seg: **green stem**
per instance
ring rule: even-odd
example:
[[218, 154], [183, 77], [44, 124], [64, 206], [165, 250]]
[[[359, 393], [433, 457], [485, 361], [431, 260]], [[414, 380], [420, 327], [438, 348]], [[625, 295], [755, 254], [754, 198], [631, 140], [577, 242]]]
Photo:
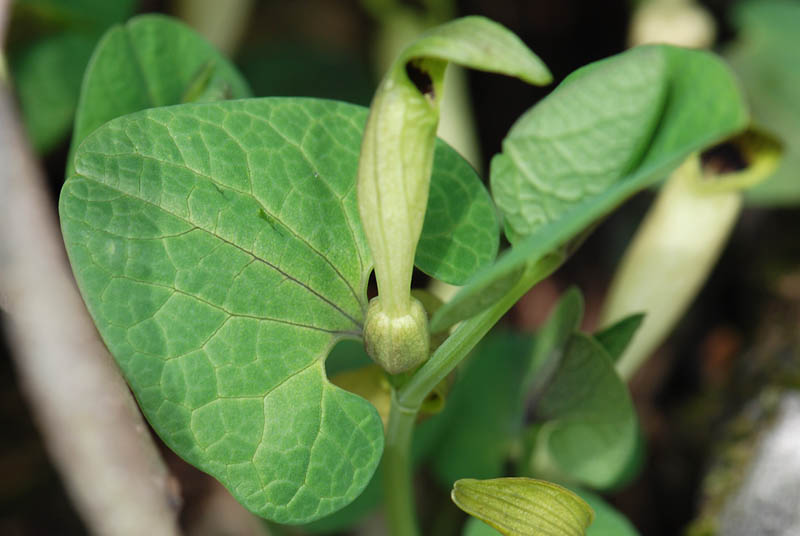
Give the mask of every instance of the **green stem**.
[[449, 374], [466, 356], [485, 335], [520, 298], [534, 285], [551, 273], [555, 267], [548, 264], [545, 269], [536, 263], [530, 263], [520, 280], [501, 298], [487, 309], [462, 323], [455, 331], [436, 351], [433, 355], [398, 392], [398, 403], [405, 408], [416, 411], [433, 388]]
[[412, 435], [417, 413], [418, 407], [414, 410], [399, 405], [393, 390], [382, 464], [386, 514], [391, 536], [417, 536], [419, 532], [416, 521], [410, 455]]
[[393, 392], [382, 465], [384, 476], [385, 499], [387, 519], [392, 536], [414, 536], [418, 534], [414, 509], [410, 456], [411, 440], [417, 413], [428, 394], [454, 369], [497, 322], [530, 288], [552, 272], [556, 265], [530, 263], [520, 280], [499, 300], [489, 308], [461, 324], [404, 386]]

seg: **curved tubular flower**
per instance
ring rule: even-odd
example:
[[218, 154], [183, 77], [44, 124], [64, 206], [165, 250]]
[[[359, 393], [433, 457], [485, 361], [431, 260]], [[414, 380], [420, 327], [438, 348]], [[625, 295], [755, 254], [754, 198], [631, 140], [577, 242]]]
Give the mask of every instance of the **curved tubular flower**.
[[372, 103], [362, 143], [358, 174], [358, 200], [361, 219], [374, 262], [379, 294], [370, 305], [364, 328], [365, 345], [370, 356], [392, 374], [410, 370], [427, 359], [429, 351], [427, 316], [422, 307], [409, 293], [415, 253], [425, 216], [445, 69], [450, 61], [469, 67], [516, 76], [530, 83], [547, 84], [552, 78], [544, 64], [513, 34], [503, 27], [482, 17], [466, 17], [432, 29], [404, 50], [381, 82]]
[[692, 302], [718, 260], [741, 211], [743, 191], [769, 177], [776, 170], [781, 154], [780, 144], [769, 135], [752, 129], [702, 153], [690, 156], [668, 179], [628, 248], [615, 274], [601, 317], [601, 325], [608, 325], [633, 313], [646, 313], [644, 321], [616, 365], [622, 378], [629, 379], [669, 334]]

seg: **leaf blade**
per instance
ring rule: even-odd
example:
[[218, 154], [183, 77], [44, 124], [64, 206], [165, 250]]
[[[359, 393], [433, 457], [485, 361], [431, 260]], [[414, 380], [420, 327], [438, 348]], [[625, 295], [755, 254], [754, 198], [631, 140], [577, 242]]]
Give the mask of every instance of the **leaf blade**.
[[[338, 339], [359, 337], [366, 303], [365, 289], [372, 264], [357, 214], [355, 183], [358, 150], [366, 109], [332, 101], [274, 98], [194, 104], [152, 109], [111, 120], [86, 138], [75, 156], [75, 170], [63, 188], [60, 203], [63, 232], [79, 288], [96, 323], [151, 422], [170, 447], [195, 465], [219, 478], [251, 511], [287, 523], [300, 523], [324, 516], [354, 499], [367, 484], [380, 458], [384, 431], [379, 416], [371, 404], [332, 385], [325, 378], [323, 362]], [[290, 394], [306, 394], [315, 404], [300, 407]], [[265, 446], [271, 443], [296, 454], [285, 459]], [[264, 491], [272, 481], [284, 483]]]
[[71, 155], [83, 139], [101, 125], [114, 118], [148, 108], [181, 103], [186, 91], [201, 73], [211, 65], [208, 83], [226, 87], [232, 98], [249, 97], [251, 93], [246, 83], [233, 65], [198, 34], [185, 25], [169, 17], [158, 15], [143, 15], [133, 18], [124, 25], [113, 27], [102, 37], [90, 59], [82, 85], [70, 150]]
[[589, 74], [560, 85], [559, 90], [523, 115], [510, 130], [503, 143], [503, 152], [493, 158], [491, 176], [492, 191], [499, 208], [506, 218], [507, 235], [512, 244], [550, 222], [567, 214], [572, 205], [607, 189], [634, 167], [655, 129], [666, 94], [665, 79], [668, 75], [665, 59], [656, 49], [644, 47], [618, 57], [617, 61], [600, 61]]
[[[157, 432], [184, 458], [221, 480], [242, 503], [260, 515], [287, 523], [300, 523], [326, 515], [352, 501], [367, 484], [380, 458], [384, 433], [379, 416], [371, 404], [328, 383], [322, 363], [335, 340], [358, 333], [366, 300], [364, 293], [370, 262], [359, 227], [352, 184], [360, 122], [353, 117], [354, 107], [314, 101], [244, 101], [152, 109], [113, 120], [88, 137], [76, 156], [76, 172], [65, 184], [60, 203], [64, 235], [80, 289], [101, 332]], [[335, 147], [352, 138], [350, 162], [327, 161], [319, 144]], [[285, 154], [277, 169], [267, 157], [272, 150]], [[270, 177], [265, 184], [250, 183], [253, 176]], [[313, 133], [312, 141], [302, 142], [303, 130]], [[259, 139], [243, 126], [258, 126]], [[323, 135], [322, 125], [337, 133]], [[282, 173], [283, 164], [294, 172]]]
[[612, 359], [612, 361], [617, 362], [626, 349], [644, 320], [646, 314], [640, 313], [636, 313], [625, 317], [611, 325], [594, 334], [595, 339], [601, 344]]
[[539, 423], [531, 458], [534, 470], [543, 463], [555, 463], [559, 471], [594, 488], [607, 488], [616, 484], [628, 469], [636, 452], [638, 431], [636, 416], [627, 388], [617, 375], [609, 357], [601, 345], [586, 335], [578, 333], [572, 335], [557, 370], [543, 391], [535, 408], [535, 420]]
[[444, 142], [437, 140], [437, 144], [426, 213], [415, 256], [414, 264], [425, 273], [448, 284], [459, 285], [465, 283], [474, 273], [490, 265], [496, 257], [499, 245], [499, 228], [492, 200], [476, 173], [467, 162], [453, 151], [443, 151]]
[[[559, 191], [557, 184], [532, 182], [523, 187], [523, 173], [515, 170], [511, 158], [501, 155], [493, 161], [491, 183], [497, 205], [514, 221], [510, 235], [514, 247], [499, 257], [495, 264], [476, 273], [451, 301], [436, 314], [453, 322], [467, 318], [479, 310], [484, 292], [529, 262], [536, 262], [565, 244], [636, 192], [652, 184], [677, 166], [689, 154], [744, 128], [748, 121], [747, 109], [737, 84], [727, 67], [710, 53], [659, 45], [638, 48], [590, 65], [574, 73], [549, 96], [519, 120], [535, 124], [511, 128], [534, 133], [528, 139], [527, 146], [538, 137], [545, 139], [544, 147], [552, 153], [558, 152], [546, 138], [557, 113], [549, 110], [569, 109], [581, 103], [576, 97], [603, 82], [612, 83], [607, 77], [622, 71], [611, 67], [618, 63], [627, 64], [625, 70], [661, 57], [647, 78], [664, 84], [664, 92], [650, 92], [656, 112], [645, 113], [645, 124], [655, 116], [659, 119], [654, 129], [636, 128], [644, 140], [630, 139], [622, 155], [608, 163], [618, 174], [599, 174], [603, 188], [586, 190], [591, 195], [570, 199], [574, 191]], [[575, 147], [591, 148], [595, 136], [605, 135], [602, 128], [587, 131], [586, 139], [576, 138], [573, 147], [567, 154], [579, 154]], [[530, 207], [518, 193], [522, 191], [530, 194], [537, 187], [543, 188], [544, 197], [533, 196], [534, 202]], [[538, 107], [550, 101], [557, 101], [556, 105], [548, 105], [543, 114], [546, 120], [540, 125]], [[542, 173], [542, 182], [566, 173], [562, 168], [559, 174]], [[521, 159], [519, 146], [511, 141], [511, 147], [517, 161]], [[529, 146], [529, 158], [534, 159], [541, 155]], [[569, 165], [569, 158], [554, 159], [561, 166]], [[549, 217], [549, 203], [553, 203], [554, 217]], [[570, 130], [557, 122], [553, 128]], [[585, 166], [593, 166], [594, 162], [588, 158]]]

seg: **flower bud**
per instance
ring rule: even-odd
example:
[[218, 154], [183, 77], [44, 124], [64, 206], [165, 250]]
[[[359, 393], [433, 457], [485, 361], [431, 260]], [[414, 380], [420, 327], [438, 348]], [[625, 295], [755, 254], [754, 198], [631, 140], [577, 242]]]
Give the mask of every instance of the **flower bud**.
[[366, 351], [371, 358], [385, 370], [391, 374], [396, 374], [408, 371], [425, 362], [429, 356], [430, 340], [427, 315], [421, 303], [415, 298], [409, 296], [410, 304], [406, 313], [396, 316], [383, 308], [380, 298], [376, 297], [371, 300], [366, 316], [364, 328], [364, 339]]

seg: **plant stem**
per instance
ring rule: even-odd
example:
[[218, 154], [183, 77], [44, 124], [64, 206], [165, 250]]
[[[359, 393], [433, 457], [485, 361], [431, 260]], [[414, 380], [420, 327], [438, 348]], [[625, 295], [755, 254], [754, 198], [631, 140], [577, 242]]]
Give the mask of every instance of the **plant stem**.
[[382, 465], [387, 522], [392, 536], [415, 536], [419, 534], [415, 512], [411, 465], [410, 461], [411, 439], [418, 409], [410, 409], [400, 405], [393, 390]]
[[412, 434], [417, 414], [424, 400], [434, 387], [453, 370], [495, 324], [529, 289], [552, 271], [552, 266], [544, 270], [533, 262], [517, 283], [504, 296], [488, 309], [461, 324], [405, 386], [393, 392], [382, 465], [384, 473], [384, 488], [387, 520], [392, 536], [415, 536], [419, 533], [415, 517], [410, 456]]
[[531, 287], [543, 279], [553, 271], [554, 267], [550, 264], [544, 269], [533, 261], [518, 282], [500, 299], [487, 309], [462, 323], [413, 377], [397, 393], [398, 403], [407, 410], [417, 411], [424, 400], [434, 387], [450, 373], [500, 319]]

